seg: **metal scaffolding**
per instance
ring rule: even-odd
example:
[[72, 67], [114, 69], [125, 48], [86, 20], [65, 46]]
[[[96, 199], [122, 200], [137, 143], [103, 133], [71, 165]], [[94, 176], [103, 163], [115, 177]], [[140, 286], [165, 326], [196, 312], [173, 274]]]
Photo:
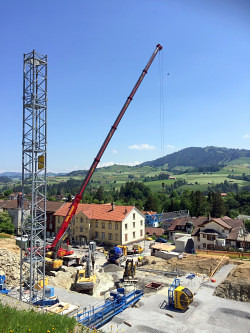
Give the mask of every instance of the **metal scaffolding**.
[[20, 299], [26, 302], [31, 303], [44, 299], [45, 292], [43, 287], [45, 284], [45, 257], [46, 235], [46, 219], [47, 165], [47, 62], [47, 57], [34, 51], [24, 55], [24, 59], [23, 68], [24, 72], [23, 81], [23, 130], [22, 153], [22, 216], [21, 229], [22, 245], [26, 239], [29, 247], [21, 251], [20, 275]]

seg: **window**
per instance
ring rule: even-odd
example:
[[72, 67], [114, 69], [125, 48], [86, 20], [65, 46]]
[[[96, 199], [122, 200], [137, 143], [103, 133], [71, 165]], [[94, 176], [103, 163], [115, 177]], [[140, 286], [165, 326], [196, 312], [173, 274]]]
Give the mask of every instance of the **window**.
[[203, 238], [206, 238], [206, 234], [203, 234]]
[[200, 241], [200, 236], [201, 235], [197, 236], [197, 241]]
[[123, 235], [125, 236], [125, 242], [128, 241], [128, 234]]
[[105, 232], [102, 232], [102, 239], [105, 239]]
[[113, 239], [113, 237], [112, 233], [109, 233], [108, 235], [108, 239], [111, 240]]
[[115, 226], [115, 230], [118, 230], [118, 223], [116, 221]]
[[143, 220], [140, 221], [140, 226], [143, 226]]
[[108, 229], [112, 229], [112, 224], [113, 223], [109, 222], [108, 227]]
[[98, 228], [98, 222], [96, 220], [95, 225], [95, 227]]
[[102, 228], [105, 229], [105, 224], [106, 223], [102, 222]]
[[128, 224], [125, 224], [125, 228], [126, 230], [128, 226], [126, 225]]
[[53, 224], [51, 223], [49, 223], [49, 229], [51, 230], [53, 228]]
[[83, 218], [81, 216], [80, 221], [82, 224], [83, 222]]
[[99, 239], [97, 238], [99, 238], [99, 233], [97, 232], [95, 232], [95, 238]]
[[141, 228], [140, 232], [140, 236], [143, 236], [143, 230]]
[[115, 234], [115, 240], [118, 241], [118, 234]]
[[206, 243], [203, 243], [203, 248], [206, 249]]
[[207, 247], [208, 250], [214, 250], [214, 245], [212, 244], [208, 244]]
[[213, 235], [207, 235], [207, 240], [214, 241], [215, 240], [215, 236]]
[[133, 222], [133, 228], [135, 228], [135, 222]]
[[83, 232], [83, 226], [80, 226], [80, 232]]
[[133, 238], [135, 238], [135, 232], [133, 232]]
[[133, 213], [133, 219], [135, 219], [135, 213]]

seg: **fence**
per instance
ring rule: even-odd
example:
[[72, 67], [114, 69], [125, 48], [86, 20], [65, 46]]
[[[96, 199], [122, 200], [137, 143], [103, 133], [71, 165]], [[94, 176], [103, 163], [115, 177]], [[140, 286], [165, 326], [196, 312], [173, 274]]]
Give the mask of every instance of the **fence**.
[[245, 257], [250, 259], [250, 253], [239, 252], [227, 251], [206, 250], [196, 249], [196, 253], [199, 254], [219, 255], [223, 256], [225, 255], [229, 257], [236, 257], [240, 258]]

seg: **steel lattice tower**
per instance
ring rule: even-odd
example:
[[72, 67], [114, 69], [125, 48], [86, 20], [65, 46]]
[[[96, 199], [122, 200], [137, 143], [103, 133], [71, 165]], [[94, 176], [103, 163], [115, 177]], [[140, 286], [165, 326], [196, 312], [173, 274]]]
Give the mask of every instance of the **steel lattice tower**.
[[44, 287], [45, 267], [46, 224], [46, 202], [47, 180], [46, 170], [47, 158], [47, 56], [41, 55], [34, 51], [24, 55], [24, 59], [23, 68], [24, 72], [23, 81], [23, 130], [22, 153], [22, 216], [21, 229], [22, 241], [28, 235], [28, 244], [29, 248], [28, 255], [22, 249], [21, 253], [20, 274], [20, 299], [29, 303], [33, 303], [44, 298], [44, 288], [39, 287], [41, 282]]

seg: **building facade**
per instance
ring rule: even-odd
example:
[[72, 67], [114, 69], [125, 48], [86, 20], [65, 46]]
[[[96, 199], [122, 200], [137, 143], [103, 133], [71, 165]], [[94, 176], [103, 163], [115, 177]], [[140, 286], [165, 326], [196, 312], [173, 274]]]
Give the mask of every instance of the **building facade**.
[[[70, 236], [72, 243], [79, 244], [84, 244], [92, 240], [109, 245], [126, 245], [144, 240], [145, 234], [145, 217], [138, 209], [133, 206], [116, 206], [113, 204], [79, 204], [74, 217], [71, 223]], [[71, 204], [67, 203], [54, 214], [56, 218], [56, 233], [57, 233], [62, 224]]]
[[[192, 234], [193, 238], [194, 238], [195, 248], [200, 249], [212, 250], [219, 249], [227, 247], [231, 247], [238, 248], [242, 247], [242, 242], [238, 241], [239, 237], [243, 239], [243, 235], [245, 235], [245, 230], [243, 221], [238, 219], [231, 219], [227, 217], [222, 218], [215, 218], [209, 219], [201, 224], [196, 228], [194, 230]], [[244, 242], [247, 244], [243, 244], [244, 247], [248, 246], [247, 242]]]

